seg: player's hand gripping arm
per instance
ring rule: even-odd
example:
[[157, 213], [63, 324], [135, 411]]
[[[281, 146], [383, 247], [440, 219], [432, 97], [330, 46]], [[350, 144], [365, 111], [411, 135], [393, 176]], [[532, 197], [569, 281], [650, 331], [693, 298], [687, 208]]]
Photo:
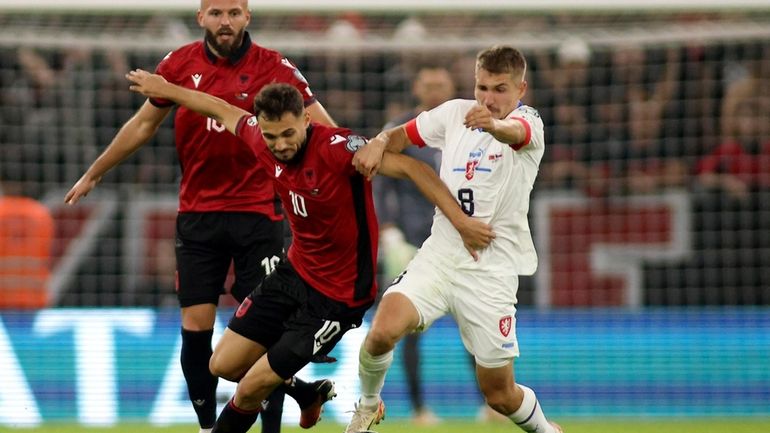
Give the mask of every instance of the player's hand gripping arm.
[[126, 73], [126, 78], [134, 84], [130, 85], [129, 89], [149, 97], [170, 100], [200, 114], [211, 118], [226, 127], [228, 131], [234, 134], [239, 120], [245, 115], [252, 115], [247, 111], [229, 104], [221, 99], [206, 93], [185, 88], [168, 82], [162, 76], [139, 69]]
[[370, 180], [375, 176], [380, 168], [383, 155], [385, 151], [400, 153], [410, 142], [403, 125], [401, 125], [382, 132], [372, 139], [363, 147], [356, 152], [353, 159], [353, 164], [357, 171]]
[[474, 259], [478, 260], [478, 251], [487, 247], [495, 237], [491, 226], [479, 220], [466, 215], [456, 201], [447, 187], [430, 166], [413, 158], [398, 153], [388, 152], [383, 155], [379, 173], [396, 178], [409, 178], [426, 198], [443, 212], [458, 231], [466, 249]]
[[157, 108], [147, 100], [134, 115], [124, 124], [108, 146], [67, 193], [63, 201], [68, 204], [76, 204], [80, 198], [85, 197], [96, 185], [102, 178], [105, 173], [136, 151], [150, 139], [156, 132], [159, 126], [169, 112], [171, 108]]

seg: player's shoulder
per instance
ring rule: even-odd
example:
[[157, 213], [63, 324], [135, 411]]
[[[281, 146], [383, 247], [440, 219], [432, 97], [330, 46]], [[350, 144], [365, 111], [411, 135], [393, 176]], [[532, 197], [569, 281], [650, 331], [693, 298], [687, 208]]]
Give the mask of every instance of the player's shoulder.
[[173, 50], [168, 52], [164, 57], [161, 62], [173, 63], [177, 63], [185, 61], [189, 59], [193, 55], [199, 55], [203, 47], [203, 41], [195, 41], [179, 47]]
[[[290, 82], [288, 77], [292, 75], [299, 81], [307, 85], [308, 81], [306, 79], [294, 64], [286, 57], [278, 51], [260, 46], [252, 42], [248, 57], [249, 66], [254, 70], [258, 71], [262, 74], [272, 76], [275, 80], [283, 82]], [[299, 89], [304, 93], [303, 89]], [[306, 97], [309, 95], [302, 95]]]
[[251, 40], [250, 50], [253, 52], [265, 57], [280, 58], [284, 56], [278, 51], [274, 49], [268, 48], [260, 45], [252, 41]]
[[280, 64], [285, 61], [285, 57], [279, 51], [261, 46], [253, 42], [250, 42], [249, 57], [253, 63], [265, 66], [272, 66]]
[[314, 142], [319, 144], [322, 151], [338, 152], [343, 151], [354, 153], [368, 142], [368, 138], [354, 132], [348, 128], [338, 127], [333, 127], [321, 124], [313, 124], [312, 138]]
[[335, 145], [340, 143], [348, 137], [357, 135], [352, 130], [342, 127], [335, 127], [313, 122], [313, 136], [314, 140], [317, 140], [329, 145]]
[[531, 106], [525, 104], [521, 104], [512, 112], [511, 116], [516, 117], [520, 117], [524, 116], [536, 118], [540, 118], [541, 117], [538, 110]]
[[200, 73], [200, 61], [205, 55], [202, 41], [197, 41], [182, 46], [167, 53], [159, 63], [156, 71], [172, 82], [176, 82], [176, 77], [182, 77], [189, 73], [189, 69], [194, 69], [193, 73]]

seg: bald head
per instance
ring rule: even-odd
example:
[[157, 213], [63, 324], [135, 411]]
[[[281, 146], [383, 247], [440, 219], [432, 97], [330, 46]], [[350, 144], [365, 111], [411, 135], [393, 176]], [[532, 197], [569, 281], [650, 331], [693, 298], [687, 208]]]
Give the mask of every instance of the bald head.
[[[217, 0], [201, 0], [200, 3], [200, 10], [204, 10], [211, 6], [211, 3], [218, 3]], [[248, 7], [248, 0], [235, 0], [227, 3], [237, 3], [241, 6], [240, 7], [247, 11]]]

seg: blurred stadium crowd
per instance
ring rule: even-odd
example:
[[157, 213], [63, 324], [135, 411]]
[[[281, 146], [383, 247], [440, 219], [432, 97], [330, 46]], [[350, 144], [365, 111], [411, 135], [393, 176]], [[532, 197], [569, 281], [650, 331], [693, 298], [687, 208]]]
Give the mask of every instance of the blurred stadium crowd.
[[[643, 305], [770, 304], [770, 36], [770, 14], [564, 15], [517, 17], [463, 14], [410, 16], [394, 15], [255, 15], [251, 29], [254, 42], [284, 52], [309, 79], [317, 96], [337, 122], [372, 136], [391, 118], [412, 106], [409, 83], [415, 70], [424, 63], [443, 65], [455, 74], [459, 97], [472, 98], [473, 77], [468, 75], [477, 49], [498, 41], [520, 46], [529, 59], [527, 104], [538, 108], [546, 126], [547, 147], [533, 199], [556, 196], [579, 197], [590, 212], [562, 238], [549, 241], [571, 243], [589, 235], [592, 212], [606, 217], [606, 209], [629, 197], [662, 197], [673, 192], [687, 201], [687, 253], [672, 259], [642, 261]], [[190, 17], [48, 14], [40, 16], [0, 15], [0, 161], [0, 186], [5, 194], [36, 198], [50, 207], [55, 221], [52, 268], [66, 261], [69, 253], [83, 258], [67, 268], [71, 278], [60, 277], [53, 305], [175, 305], [173, 249], [173, 205], [168, 213], [145, 216], [158, 227], [135, 233], [126, 222], [142, 197], [173, 197], [179, 177], [170, 118], [149, 145], [107, 175], [98, 190], [119, 203], [88, 248], [68, 248], [81, 233], [89, 212], [61, 209], [63, 194], [108, 143], [143, 100], [129, 91], [123, 74], [136, 67], [152, 70], [169, 49], [200, 34]], [[125, 265], [129, 239], [146, 238], [153, 246], [140, 249], [144, 262], [138, 275]], [[554, 298], [554, 305], [623, 305], [623, 300], [595, 295]], [[628, 221], [624, 215], [625, 240], [659, 235], [642, 219]], [[523, 280], [519, 301], [525, 305], [535, 303], [536, 280]], [[586, 279], [585, 286], [598, 285], [577, 265], [569, 279]], [[533, 204], [531, 219], [545, 218]], [[740, 31], [764, 27], [765, 32]]]

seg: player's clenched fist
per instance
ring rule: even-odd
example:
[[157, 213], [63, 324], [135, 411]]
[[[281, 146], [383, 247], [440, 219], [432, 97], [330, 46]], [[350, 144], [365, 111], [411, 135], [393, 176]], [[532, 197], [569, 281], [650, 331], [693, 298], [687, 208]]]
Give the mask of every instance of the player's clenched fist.
[[378, 136], [370, 140], [365, 146], [357, 150], [353, 158], [352, 163], [356, 170], [370, 181], [377, 173], [379, 169], [385, 148], [385, 144]]
[[466, 114], [464, 121], [464, 126], [470, 129], [480, 129], [486, 132], [493, 132], [495, 129], [495, 122], [496, 120], [489, 109], [485, 106], [477, 104], [472, 107]]

